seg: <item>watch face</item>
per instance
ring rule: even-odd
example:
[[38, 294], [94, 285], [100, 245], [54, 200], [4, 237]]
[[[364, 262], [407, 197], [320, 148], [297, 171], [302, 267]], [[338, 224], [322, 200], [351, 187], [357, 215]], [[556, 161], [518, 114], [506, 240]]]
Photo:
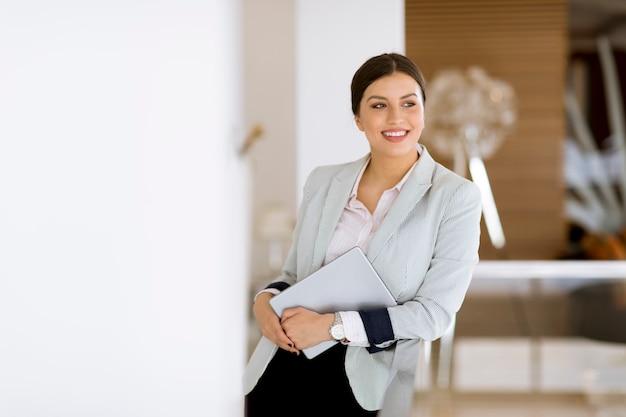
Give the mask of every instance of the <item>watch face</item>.
[[331, 327], [331, 334], [334, 339], [339, 340], [343, 340], [345, 336], [344, 331], [343, 325], [339, 324], [338, 324]]

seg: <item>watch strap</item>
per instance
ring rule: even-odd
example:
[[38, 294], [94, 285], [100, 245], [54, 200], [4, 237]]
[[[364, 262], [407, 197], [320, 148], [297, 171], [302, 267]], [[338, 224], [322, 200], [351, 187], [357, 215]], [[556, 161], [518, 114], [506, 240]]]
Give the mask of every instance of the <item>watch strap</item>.
[[343, 325], [342, 319], [340, 313], [336, 312], [334, 314], [334, 321], [332, 325], [332, 326], [339, 325], [339, 324]]

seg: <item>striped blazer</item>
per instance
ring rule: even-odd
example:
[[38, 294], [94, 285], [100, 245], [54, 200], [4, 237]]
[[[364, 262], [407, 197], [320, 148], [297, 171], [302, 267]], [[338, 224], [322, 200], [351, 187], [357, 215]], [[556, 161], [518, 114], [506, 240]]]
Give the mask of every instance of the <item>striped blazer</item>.
[[[412, 339], [435, 340], [445, 332], [461, 306], [470, 282], [474, 266], [477, 262], [480, 236], [481, 202], [480, 191], [474, 183], [456, 174], [435, 161], [425, 148], [403, 188], [373, 237], [367, 256], [399, 304], [387, 309], [395, 340]], [[290, 249], [281, 276], [275, 280], [292, 285], [321, 267], [329, 243], [358, 175], [369, 155], [356, 161], [337, 165], [319, 167], [312, 171], [306, 182]], [[380, 410], [387, 385], [394, 353], [393, 347], [372, 354], [367, 348], [347, 346], [345, 369], [356, 400], [367, 410]], [[252, 390], [278, 348], [262, 336], [246, 367], [243, 380], [245, 394]]]

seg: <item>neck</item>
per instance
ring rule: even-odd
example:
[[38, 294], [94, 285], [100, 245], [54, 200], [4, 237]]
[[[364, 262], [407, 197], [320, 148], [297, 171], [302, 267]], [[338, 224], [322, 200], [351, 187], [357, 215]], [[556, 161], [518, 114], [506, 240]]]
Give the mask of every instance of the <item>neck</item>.
[[418, 159], [418, 153], [416, 152], [400, 159], [398, 158], [388, 158], [372, 155], [370, 162], [366, 170], [366, 172], [371, 181], [381, 184], [387, 189], [392, 187], [399, 182]]

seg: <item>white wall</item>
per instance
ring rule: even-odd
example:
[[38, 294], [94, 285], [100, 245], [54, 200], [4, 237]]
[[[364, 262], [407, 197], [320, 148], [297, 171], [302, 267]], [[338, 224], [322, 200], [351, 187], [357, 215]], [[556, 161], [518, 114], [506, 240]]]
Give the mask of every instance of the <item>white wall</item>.
[[[264, 136], [251, 148], [253, 211], [257, 215], [267, 203], [279, 202], [295, 214], [304, 180], [312, 168], [321, 164], [341, 162], [357, 158], [368, 151], [366, 141], [354, 124], [350, 108], [350, 83], [353, 73], [364, 60], [379, 53], [393, 51], [404, 52], [404, 1], [345, 0], [339, 1], [243, 0], [244, 8], [245, 84], [247, 125], [260, 124], [265, 130]], [[254, 238], [250, 262], [252, 280], [259, 286], [270, 277], [267, 261], [268, 248], [266, 242]]]
[[0, 276], [0, 413], [3, 417], [42, 416], [235, 416], [241, 413], [240, 379], [245, 354], [247, 215], [246, 162], [237, 159], [235, 149], [243, 137], [240, 76], [239, 1], [163, 0], [155, 3], [141, 0], [76, 1], [0, 1]]
[[373, 0], [345, 0], [341, 1], [325, 0], [314, 1], [298, 0], [296, 11], [297, 48], [296, 52], [297, 72], [296, 83], [297, 103], [297, 167], [298, 191], [299, 193], [309, 172], [317, 165], [344, 162], [359, 158], [368, 152], [367, 142], [354, 123], [350, 100], [350, 85], [353, 74], [367, 58], [386, 52], [405, 52], [404, 0], [381, 1]]

